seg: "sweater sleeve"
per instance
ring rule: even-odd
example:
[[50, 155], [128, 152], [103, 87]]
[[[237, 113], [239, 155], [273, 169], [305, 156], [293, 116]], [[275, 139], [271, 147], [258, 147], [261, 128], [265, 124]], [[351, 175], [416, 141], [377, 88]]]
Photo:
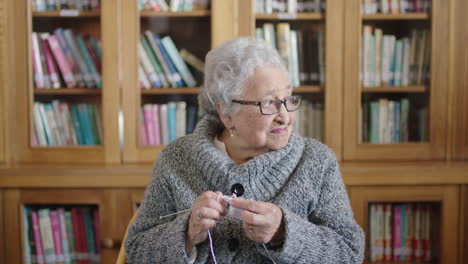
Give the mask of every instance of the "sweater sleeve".
[[268, 252], [278, 263], [362, 263], [364, 256], [364, 246], [365, 242], [364, 233], [360, 227], [355, 221], [344, 185], [341, 176], [336, 159], [333, 158], [325, 167], [322, 185], [321, 192], [317, 206], [307, 219], [301, 217], [287, 209], [282, 207], [285, 226], [285, 240], [283, 245], [280, 249], [264, 251], [260, 246], [259, 248], [263, 255], [268, 256]]
[[[173, 201], [174, 201], [170, 191], [170, 186], [165, 182], [164, 178], [171, 174], [170, 168], [166, 168], [163, 155], [161, 155], [157, 162], [153, 171], [152, 179], [145, 192], [145, 197], [139, 210], [139, 213], [129, 230], [128, 236], [125, 242], [128, 263], [190, 263], [185, 251], [185, 232], [190, 214], [190, 210], [179, 214], [158, 219], [160, 216], [164, 216], [175, 212]], [[165, 174], [163, 178], [162, 174], [163, 170]]]

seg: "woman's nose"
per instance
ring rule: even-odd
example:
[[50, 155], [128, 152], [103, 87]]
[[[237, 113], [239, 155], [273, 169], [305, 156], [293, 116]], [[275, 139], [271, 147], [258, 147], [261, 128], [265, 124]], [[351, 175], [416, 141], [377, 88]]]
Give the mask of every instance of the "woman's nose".
[[276, 116], [275, 119], [275, 121], [280, 122], [287, 124], [289, 123], [289, 118], [290, 118], [288, 113], [289, 113], [286, 108], [283, 102], [280, 106], [279, 111]]

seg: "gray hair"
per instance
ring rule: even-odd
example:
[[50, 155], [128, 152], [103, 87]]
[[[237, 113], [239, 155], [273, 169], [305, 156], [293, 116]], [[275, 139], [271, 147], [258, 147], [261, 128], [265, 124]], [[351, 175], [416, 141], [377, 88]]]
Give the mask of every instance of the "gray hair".
[[237, 113], [239, 109], [238, 105], [231, 102], [232, 99], [238, 99], [242, 94], [247, 80], [254, 72], [257, 67], [266, 66], [276, 66], [286, 71], [285, 67], [278, 52], [270, 44], [265, 41], [251, 37], [239, 37], [228, 41], [213, 49], [206, 56], [204, 80], [204, 84], [201, 92], [198, 98], [199, 104], [205, 112], [211, 115], [218, 116], [216, 110], [216, 104], [222, 105], [222, 115], [228, 114], [232, 115]]

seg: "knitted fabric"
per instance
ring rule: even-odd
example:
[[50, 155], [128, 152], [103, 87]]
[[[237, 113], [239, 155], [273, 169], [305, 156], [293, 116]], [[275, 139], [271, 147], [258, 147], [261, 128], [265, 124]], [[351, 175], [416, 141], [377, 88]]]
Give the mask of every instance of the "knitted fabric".
[[[355, 221], [341, 176], [336, 158], [331, 150], [316, 140], [303, 138], [294, 133], [290, 136], [289, 143], [283, 148], [262, 154], [242, 164], [238, 165], [214, 145], [213, 140], [223, 127], [218, 118], [207, 115], [198, 125], [193, 134], [181, 138], [168, 145], [161, 153], [155, 165], [151, 181], [146, 190], [139, 214], [130, 229], [126, 243], [126, 252], [129, 263], [187, 263], [188, 259], [185, 253], [185, 237], [190, 211], [160, 219], [159, 217], [192, 207], [194, 200], [204, 191], [220, 191], [228, 195], [231, 186], [236, 183], [242, 184], [246, 190], [242, 198], [273, 203], [282, 208], [285, 227], [285, 242], [280, 248], [267, 248], [276, 263], [362, 263], [364, 255], [364, 233]], [[224, 217], [212, 230], [214, 249], [218, 263], [271, 263], [267, 253], [261, 244], [246, 238], [241, 221], [230, 217]], [[195, 263], [212, 263], [208, 240], [197, 246], [198, 255]]]

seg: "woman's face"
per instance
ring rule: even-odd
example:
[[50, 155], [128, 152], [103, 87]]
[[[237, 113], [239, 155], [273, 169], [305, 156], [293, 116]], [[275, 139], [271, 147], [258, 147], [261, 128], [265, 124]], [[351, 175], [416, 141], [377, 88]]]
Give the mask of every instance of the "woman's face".
[[[255, 151], [260, 151], [277, 150], [287, 145], [292, 131], [292, 126], [295, 120], [295, 112], [288, 112], [282, 103], [280, 110], [277, 114], [269, 115], [263, 115], [260, 110], [260, 106], [250, 105], [240, 105], [240, 112], [229, 118], [233, 125], [227, 127], [234, 127], [234, 135], [236, 143], [239, 147]], [[280, 68], [272, 66], [264, 66], [256, 69], [251, 77], [246, 81], [246, 85], [243, 96], [237, 99], [249, 101], [260, 101], [266, 99], [282, 99], [292, 95], [292, 89], [286, 73]]]

